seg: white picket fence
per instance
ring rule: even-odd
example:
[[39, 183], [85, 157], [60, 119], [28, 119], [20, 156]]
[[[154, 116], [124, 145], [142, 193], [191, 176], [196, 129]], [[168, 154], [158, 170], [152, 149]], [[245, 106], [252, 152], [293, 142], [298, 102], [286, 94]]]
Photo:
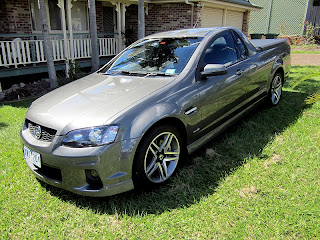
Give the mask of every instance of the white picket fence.
[[[37, 63], [46, 62], [45, 54], [44, 51], [43, 40], [26, 40], [16, 39], [12, 41], [0, 41], [0, 67], [7, 67], [14, 66], [17, 68], [24, 65]], [[63, 61], [69, 59], [76, 59], [91, 58], [91, 38], [84, 38], [82, 39], [73, 39], [72, 44], [69, 39], [66, 45], [63, 39], [51, 40], [52, 44], [53, 56], [54, 61]], [[111, 56], [115, 55], [120, 52], [121, 48], [119, 42], [119, 38], [98, 38], [99, 46], [99, 56]]]

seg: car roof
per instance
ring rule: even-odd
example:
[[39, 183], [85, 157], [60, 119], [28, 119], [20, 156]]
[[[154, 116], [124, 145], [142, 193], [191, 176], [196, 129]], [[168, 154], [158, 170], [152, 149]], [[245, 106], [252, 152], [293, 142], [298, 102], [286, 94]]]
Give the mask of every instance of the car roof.
[[207, 34], [217, 32], [228, 28], [222, 27], [216, 27], [214, 28], [198, 28], [186, 29], [176, 30], [164, 32], [156, 33], [148, 36], [145, 38], [165, 38], [170, 37], [168, 38], [176, 37], [174, 38], [191, 37], [205, 37]]

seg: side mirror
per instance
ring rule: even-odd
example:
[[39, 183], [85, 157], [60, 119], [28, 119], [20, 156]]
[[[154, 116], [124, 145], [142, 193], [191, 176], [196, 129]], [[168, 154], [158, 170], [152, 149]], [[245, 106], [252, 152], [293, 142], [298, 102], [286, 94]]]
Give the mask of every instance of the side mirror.
[[204, 69], [201, 73], [202, 78], [207, 78], [209, 76], [214, 76], [223, 75], [227, 74], [227, 69], [225, 65], [221, 64], [207, 64], [204, 68]]

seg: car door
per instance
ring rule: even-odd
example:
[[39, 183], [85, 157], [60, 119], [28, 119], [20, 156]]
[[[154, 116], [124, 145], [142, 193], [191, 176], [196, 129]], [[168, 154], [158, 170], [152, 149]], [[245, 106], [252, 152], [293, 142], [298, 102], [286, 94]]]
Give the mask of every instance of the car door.
[[231, 30], [234, 37], [236, 47], [238, 51], [238, 57], [241, 62], [242, 66], [241, 67], [242, 73], [246, 78], [243, 84], [243, 89], [245, 92], [245, 96], [247, 100], [256, 99], [265, 89], [266, 79], [265, 77], [266, 75], [262, 68], [260, 69], [257, 58], [254, 56], [249, 58], [249, 53], [247, 48], [243, 41], [240, 37], [235, 31]]
[[[227, 30], [215, 36], [209, 43], [203, 52], [198, 67], [199, 96], [200, 100], [202, 119], [201, 126], [199, 134], [204, 135], [216, 128], [224, 122], [231, 118], [232, 114], [245, 99], [247, 90], [245, 81], [248, 75], [248, 71], [245, 70], [246, 66], [246, 62], [241, 58], [231, 31]], [[224, 74], [216, 76], [209, 76], [204, 79], [202, 78], [200, 73], [207, 64], [223, 64], [227, 70]]]

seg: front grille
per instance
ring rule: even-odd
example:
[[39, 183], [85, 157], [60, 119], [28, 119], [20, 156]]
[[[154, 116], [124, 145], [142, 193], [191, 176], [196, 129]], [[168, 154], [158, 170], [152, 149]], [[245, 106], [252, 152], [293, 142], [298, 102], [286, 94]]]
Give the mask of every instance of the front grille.
[[40, 126], [41, 128], [41, 134], [39, 139], [38, 140], [49, 142], [51, 142], [53, 139], [57, 131], [53, 129], [43, 126], [37, 124], [27, 119], [26, 119], [25, 123], [27, 128], [28, 128], [32, 136], [34, 136], [36, 139], [35, 134], [35, 133], [37, 126]]

